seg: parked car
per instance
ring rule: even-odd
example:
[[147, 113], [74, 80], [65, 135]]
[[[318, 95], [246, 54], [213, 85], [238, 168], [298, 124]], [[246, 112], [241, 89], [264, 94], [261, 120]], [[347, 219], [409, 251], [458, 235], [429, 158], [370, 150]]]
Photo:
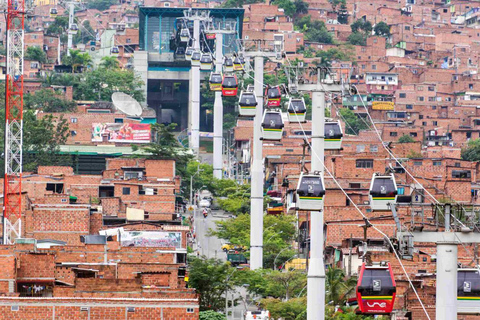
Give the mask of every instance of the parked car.
[[222, 250], [225, 252], [227, 252], [231, 250], [242, 251], [246, 251], [248, 248], [245, 246], [235, 245], [227, 243], [222, 245]]
[[249, 311], [245, 312], [245, 320], [269, 320], [270, 318], [270, 314], [268, 310], [261, 310], [257, 311]]

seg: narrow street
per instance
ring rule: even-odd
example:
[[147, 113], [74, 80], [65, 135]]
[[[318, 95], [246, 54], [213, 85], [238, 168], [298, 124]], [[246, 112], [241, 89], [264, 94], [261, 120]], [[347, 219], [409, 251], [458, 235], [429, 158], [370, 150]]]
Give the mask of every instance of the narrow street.
[[[201, 210], [197, 210], [194, 221], [194, 225], [196, 233], [196, 246], [194, 246], [194, 250], [198, 250], [198, 254], [201, 256], [205, 256], [208, 258], [215, 258], [226, 262], [226, 254], [221, 248], [223, 244], [222, 240], [214, 236], [207, 236], [210, 229], [215, 230], [216, 226], [215, 221], [223, 220], [228, 218], [222, 210], [214, 210], [205, 218], [204, 218]], [[233, 295], [233, 299], [238, 299], [238, 304], [233, 309], [233, 315], [230, 307], [229, 311], [230, 315], [226, 318], [229, 320], [244, 320], [243, 316], [246, 308], [245, 301], [247, 294], [246, 288], [242, 287], [236, 287]], [[232, 292], [229, 292], [228, 296], [229, 300], [232, 298]], [[255, 310], [255, 308], [247, 308], [250, 310]]]

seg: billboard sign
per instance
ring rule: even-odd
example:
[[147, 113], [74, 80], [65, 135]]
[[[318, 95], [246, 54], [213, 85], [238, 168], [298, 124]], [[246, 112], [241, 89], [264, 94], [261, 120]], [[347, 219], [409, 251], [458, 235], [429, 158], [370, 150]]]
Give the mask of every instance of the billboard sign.
[[388, 101], [373, 101], [372, 104], [372, 109], [375, 110], [394, 110], [394, 102]]
[[116, 142], [139, 143], [149, 143], [151, 139], [151, 133], [150, 124], [134, 123], [92, 123], [92, 142]]
[[182, 248], [182, 243], [181, 239], [182, 237], [181, 232], [150, 231], [126, 231], [121, 234], [121, 246], [127, 247], [169, 247]]

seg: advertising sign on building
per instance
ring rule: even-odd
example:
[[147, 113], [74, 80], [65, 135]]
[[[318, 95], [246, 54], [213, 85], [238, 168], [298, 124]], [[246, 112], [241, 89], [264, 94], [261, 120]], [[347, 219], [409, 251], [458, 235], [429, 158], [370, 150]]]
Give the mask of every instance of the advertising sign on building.
[[117, 142], [140, 143], [146, 143], [150, 142], [151, 137], [151, 133], [150, 124], [143, 124], [137, 123], [133, 124], [129, 123], [92, 123], [92, 142]]
[[121, 234], [121, 245], [125, 247], [170, 247], [181, 248], [181, 232], [175, 232], [153, 231], [126, 231]]
[[375, 110], [394, 110], [394, 102], [388, 101], [373, 101], [372, 104], [372, 109]]

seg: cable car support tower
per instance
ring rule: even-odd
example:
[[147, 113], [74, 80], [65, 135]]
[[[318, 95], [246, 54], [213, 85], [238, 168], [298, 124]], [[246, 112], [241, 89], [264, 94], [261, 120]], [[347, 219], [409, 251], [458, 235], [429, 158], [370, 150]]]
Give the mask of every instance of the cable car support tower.
[[24, 21], [26, 12], [24, 0], [8, 0], [7, 5], [7, 42], [6, 79], [5, 83], [6, 89], [5, 132], [5, 143], [4, 156], [5, 164], [3, 210], [3, 244], [12, 244], [16, 238], [21, 237], [22, 189], [22, 168], [23, 126], [23, 82], [24, 60]]

